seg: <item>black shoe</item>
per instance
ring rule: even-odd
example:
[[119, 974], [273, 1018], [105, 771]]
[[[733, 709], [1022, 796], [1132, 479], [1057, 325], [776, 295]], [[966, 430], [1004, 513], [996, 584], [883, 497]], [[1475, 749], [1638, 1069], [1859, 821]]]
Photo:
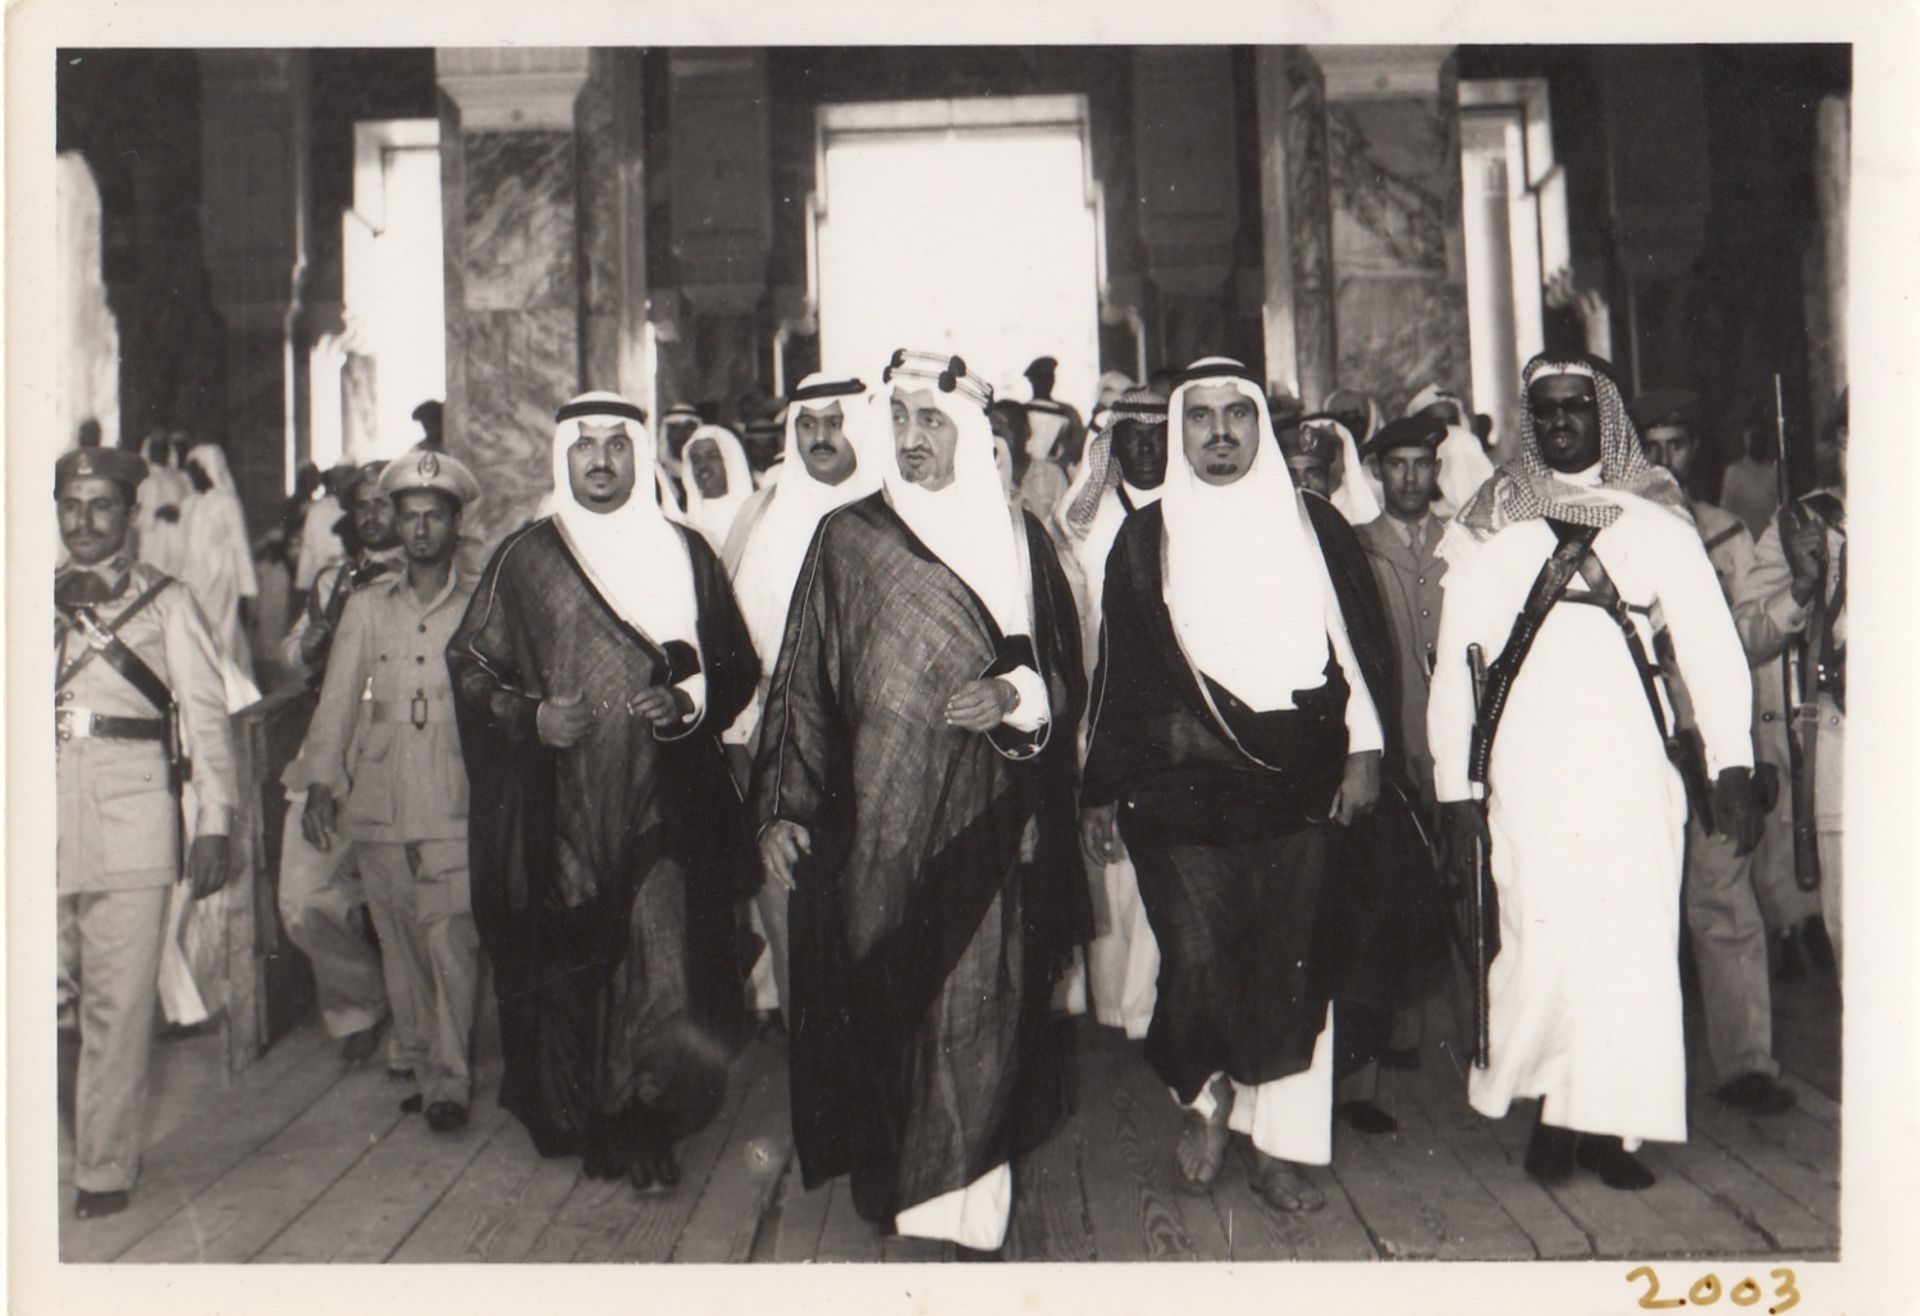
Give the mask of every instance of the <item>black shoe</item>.
[[1797, 1095], [1791, 1090], [1781, 1085], [1771, 1076], [1761, 1072], [1752, 1072], [1740, 1076], [1720, 1086], [1715, 1095], [1723, 1104], [1758, 1115], [1780, 1115], [1792, 1109], [1797, 1101]]
[[[617, 1145], [610, 1139], [602, 1137], [590, 1143], [583, 1157], [583, 1171], [588, 1179], [603, 1181], [616, 1180], [631, 1169]], [[636, 1187], [648, 1186], [636, 1182]]]
[[384, 1026], [384, 1020], [371, 1026], [346, 1035], [340, 1042], [339, 1053], [341, 1061], [348, 1066], [358, 1066], [370, 1059], [376, 1050], [379, 1038]]
[[1801, 924], [1802, 942], [1807, 956], [1820, 971], [1829, 974], [1834, 973], [1836, 966], [1832, 942], [1822, 915], [1812, 915]]
[[404, 1099], [399, 1104], [399, 1110], [404, 1114], [421, 1113], [424, 1103], [422, 1094], [416, 1093]]
[[634, 1153], [628, 1168], [628, 1176], [635, 1189], [643, 1194], [656, 1195], [669, 1193], [679, 1183], [679, 1168], [669, 1148], [642, 1148]]
[[1376, 1057], [1377, 1063], [1384, 1069], [1403, 1071], [1417, 1071], [1421, 1069], [1423, 1062], [1418, 1046], [1381, 1048]]
[[1806, 960], [1799, 928], [1785, 930], [1773, 939], [1770, 948], [1773, 981], [1783, 983], [1796, 983], [1804, 981], [1807, 975]]
[[1358, 1132], [1369, 1134], [1391, 1134], [1397, 1132], [1399, 1127], [1396, 1119], [1374, 1102], [1367, 1100], [1353, 1100], [1336, 1103], [1335, 1113]]
[[124, 1190], [97, 1192], [86, 1190], [77, 1190], [75, 1202], [75, 1214], [80, 1219], [90, 1219], [115, 1214], [126, 1209], [130, 1201], [130, 1193]]
[[1572, 1177], [1578, 1136], [1573, 1130], [1541, 1122], [1535, 1124], [1524, 1160], [1524, 1169], [1529, 1176], [1544, 1184], [1563, 1183]]
[[1582, 1134], [1578, 1136], [1575, 1159], [1580, 1168], [1596, 1173], [1607, 1187], [1623, 1190], [1639, 1190], [1652, 1186], [1657, 1178], [1636, 1157], [1625, 1151], [1619, 1136]]
[[957, 1243], [954, 1246], [954, 1260], [958, 1263], [992, 1263], [1004, 1261], [1004, 1249], [985, 1250], [973, 1249]]
[[436, 1101], [426, 1108], [425, 1114], [428, 1125], [434, 1132], [443, 1133], [456, 1131], [466, 1126], [469, 1118], [467, 1106], [451, 1101]]

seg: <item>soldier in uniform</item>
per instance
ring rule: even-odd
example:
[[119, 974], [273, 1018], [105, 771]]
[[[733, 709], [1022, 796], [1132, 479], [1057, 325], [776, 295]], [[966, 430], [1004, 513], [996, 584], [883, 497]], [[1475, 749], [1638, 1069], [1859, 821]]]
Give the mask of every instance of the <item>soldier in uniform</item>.
[[1761, 536], [1735, 590], [1735, 615], [1752, 654], [1767, 658], [1800, 644], [1805, 669], [1816, 674], [1812, 696], [1816, 714], [1811, 727], [1800, 721], [1794, 727], [1802, 760], [1811, 759], [1821, 914], [1837, 963], [1843, 945], [1841, 912], [1843, 748], [1845, 728], [1846, 580], [1845, 480], [1848, 425], [1844, 401], [1823, 448], [1823, 465], [1832, 464], [1827, 485], [1780, 510]]
[[[1683, 886], [1685, 915], [1705, 1013], [1706, 1041], [1720, 1101], [1755, 1114], [1779, 1115], [1795, 1105], [1795, 1093], [1777, 1082], [1779, 1066], [1772, 1053], [1766, 922], [1761, 902], [1763, 888], [1794, 890], [1789, 810], [1775, 809], [1764, 823], [1759, 847], [1743, 857], [1729, 837], [1712, 835], [1696, 813], [1688, 822]], [[1666, 469], [1688, 491], [1699, 447], [1698, 396], [1682, 390], [1661, 390], [1637, 398], [1630, 410], [1650, 462]], [[1723, 592], [1730, 597], [1753, 555], [1753, 539], [1740, 517], [1700, 498], [1690, 498], [1690, 509]], [[1753, 671], [1755, 718], [1755, 761], [1779, 764], [1785, 756], [1778, 720], [1760, 720], [1764, 711], [1779, 708], [1781, 690], [1778, 660], [1761, 659]], [[1751, 648], [1752, 626], [1743, 626], [1741, 640]]]
[[[278, 904], [288, 935], [312, 963], [321, 1018], [330, 1036], [340, 1040], [340, 1057], [351, 1066], [370, 1059], [389, 1013], [378, 951], [353, 921], [353, 913], [367, 904], [360, 873], [345, 842], [323, 852], [305, 839], [300, 807], [312, 778], [304, 752], [282, 774], [290, 806], [283, 826]], [[348, 598], [356, 588], [389, 576], [405, 562], [394, 523], [393, 502], [378, 491], [377, 482], [385, 462], [372, 462], [360, 467], [340, 494], [350, 512], [356, 552], [321, 569], [303, 610], [283, 642], [282, 660], [318, 688]], [[402, 1058], [390, 1053], [392, 1068], [404, 1071]]]
[[1356, 531], [1379, 585], [1393, 639], [1401, 694], [1398, 748], [1408, 779], [1422, 802], [1425, 822], [1431, 825], [1439, 816], [1426, 733], [1426, 706], [1441, 618], [1442, 581], [1447, 563], [1436, 552], [1445, 524], [1433, 509], [1438, 495], [1439, 447], [1447, 437], [1446, 424], [1428, 415], [1415, 414], [1382, 427], [1362, 448], [1364, 458], [1377, 464], [1385, 495], [1385, 512]]
[[1303, 418], [1299, 425], [1282, 430], [1277, 436], [1279, 447], [1295, 486], [1329, 500], [1333, 487], [1332, 471], [1335, 455], [1339, 450], [1340, 440], [1334, 429], [1335, 421], [1323, 413]]
[[472, 1083], [469, 1054], [478, 996], [478, 939], [470, 904], [467, 836], [468, 790], [445, 653], [476, 583], [454, 566], [462, 509], [480, 493], [473, 475], [453, 456], [421, 449], [393, 461], [380, 475], [376, 492], [392, 499], [406, 567], [363, 586], [347, 599], [303, 755], [310, 779], [301, 824], [305, 839], [325, 854], [351, 841], [384, 951], [385, 987], [395, 1023], [390, 1055], [398, 1078], [419, 1080], [421, 1091], [402, 1101], [403, 1111], [423, 1110], [435, 1132], [455, 1131], [467, 1122]]
[[85, 1220], [123, 1210], [135, 1181], [168, 889], [181, 875], [183, 747], [189, 752], [198, 801], [184, 875], [196, 899], [219, 889], [227, 879], [236, 786], [217, 644], [190, 590], [132, 557], [126, 547], [138, 487], [148, 468], [136, 453], [104, 448], [69, 451], [55, 465], [57, 521], [69, 560], [56, 576], [57, 881], [59, 929], [59, 998], [63, 1024], [80, 1030], [75, 1122], [76, 1215]]

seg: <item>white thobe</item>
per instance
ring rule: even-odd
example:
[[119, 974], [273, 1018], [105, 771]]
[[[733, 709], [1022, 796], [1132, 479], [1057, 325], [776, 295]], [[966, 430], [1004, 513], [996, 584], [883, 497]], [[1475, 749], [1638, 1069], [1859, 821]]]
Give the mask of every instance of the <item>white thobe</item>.
[[[1160, 956], [1138, 889], [1137, 875], [1115, 832], [1114, 843], [1121, 853], [1116, 861], [1101, 865], [1088, 861], [1100, 907], [1096, 912], [1095, 933], [1087, 945], [1084, 965], [1077, 965], [1066, 980], [1064, 1006], [1070, 1013], [1085, 1013], [1089, 1003], [1099, 1024], [1123, 1029], [1129, 1038], [1143, 1039], [1149, 1028], [1157, 996], [1156, 987]], [[1084, 535], [1062, 534], [1076, 570], [1070, 574], [1083, 626], [1083, 650], [1090, 677], [1098, 657], [1106, 561], [1128, 512], [1118, 490], [1104, 492]], [[1141, 489], [1122, 481], [1125, 497], [1135, 511], [1159, 501], [1159, 489]]]
[[[1485, 1116], [1501, 1117], [1514, 1097], [1544, 1097], [1552, 1124], [1630, 1139], [1686, 1140], [1686, 1076], [1677, 952], [1687, 806], [1681, 780], [1665, 756], [1642, 684], [1615, 621], [1600, 608], [1561, 601], [1550, 611], [1513, 686], [1489, 764], [1491, 867], [1499, 898], [1500, 952], [1491, 966], [1490, 1068], [1469, 1075], [1470, 1103]], [[1751, 764], [1751, 688], [1745, 656], [1710, 562], [1692, 523], [1624, 493], [1620, 518], [1597, 534], [1592, 547], [1627, 603], [1661, 608], [1705, 745], [1708, 773]], [[1477, 642], [1490, 661], [1500, 653], [1532, 583], [1557, 542], [1544, 520], [1518, 522], [1476, 546], [1457, 524], [1450, 529], [1444, 609], [1427, 716], [1439, 801], [1471, 799], [1467, 771], [1473, 704], [1466, 649]], [[1647, 618], [1635, 616], [1650, 653]]]

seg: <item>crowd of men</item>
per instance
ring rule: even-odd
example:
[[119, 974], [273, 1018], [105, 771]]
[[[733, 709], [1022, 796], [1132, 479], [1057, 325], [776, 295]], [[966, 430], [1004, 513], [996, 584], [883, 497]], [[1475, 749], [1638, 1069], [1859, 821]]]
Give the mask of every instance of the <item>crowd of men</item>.
[[[1435, 387], [1394, 420], [1350, 390], [1308, 415], [1235, 360], [1210, 356], [1142, 384], [1106, 377], [1088, 419], [1051, 396], [1054, 362], [1034, 362], [1031, 402], [1009, 404], [960, 357], [901, 350], [862, 376], [812, 374], [744, 437], [677, 406], [655, 428], [631, 400], [588, 392], [556, 411], [550, 500], [473, 575], [459, 566], [460, 518], [482, 489], [437, 443], [360, 472], [340, 489], [352, 549], [319, 573], [280, 654], [318, 699], [288, 790], [279, 900], [289, 934], [313, 961], [322, 1019], [348, 1065], [383, 1057], [403, 1107], [449, 1135], [467, 1123], [482, 983], [491, 980], [505, 1064], [501, 1098], [545, 1156], [581, 1156], [586, 1173], [663, 1193], [679, 1181], [676, 1145], [712, 1119], [754, 1014], [785, 1020], [795, 1147], [807, 1187], [846, 1174], [858, 1212], [883, 1229], [991, 1254], [1006, 1238], [1017, 1161], [1063, 1118], [1055, 1012], [1082, 1009], [1131, 1036], [1184, 1115], [1170, 1161], [1179, 1186], [1207, 1192], [1239, 1141], [1253, 1189], [1278, 1211], [1317, 1210], [1338, 1120], [1364, 1135], [1396, 1127], [1374, 1098], [1381, 1069], [1421, 1065], [1429, 999], [1459, 973], [1486, 1009], [1461, 1015], [1471, 1105], [1492, 1118], [1537, 1101], [1525, 1171], [1546, 1183], [1586, 1170], [1617, 1189], [1653, 1183], [1638, 1145], [1687, 1136], [1680, 928], [1690, 931], [1718, 1100], [1764, 1115], [1790, 1107], [1770, 1042], [1768, 934], [1820, 913], [1838, 949], [1845, 630], [1844, 418], [1830, 486], [1767, 518], [1762, 532], [1683, 491], [1701, 440], [1689, 398], [1626, 399], [1606, 361], [1558, 352], [1528, 362], [1516, 455], [1495, 467], [1481, 418]], [[177, 877], [199, 897], [224, 882], [237, 789], [209, 602], [132, 555], [147, 462], [97, 447], [58, 462], [60, 1004], [79, 1032], [75, 1181], [81, 1218], [123, 1209], [133, 1184], [164, 904]], [[1800, 829], [1776, 779], [1801, 767]]]

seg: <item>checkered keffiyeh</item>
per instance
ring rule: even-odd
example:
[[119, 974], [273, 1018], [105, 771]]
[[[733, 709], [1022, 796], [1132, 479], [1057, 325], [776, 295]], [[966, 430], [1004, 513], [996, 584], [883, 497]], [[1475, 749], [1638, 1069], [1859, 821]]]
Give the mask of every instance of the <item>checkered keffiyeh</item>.
[[1671, 473], [1648, 462], [1619, 388], [1605, 364], [1591, 357], [1539, 355], [1523, 371], [1523, 390], [1542, 377], [1558, 374], [1579, 374], [1593, 380], [1601, 430], [1601, 481], [1599, 489], [1580, 488], [1559, 478], [1541, 457], [1530, 406], [1520, 407], [1520, 455], [1499, 467], [1455, 518], [1477, 539], [1484, 540], [1511, 524], [1541, 517], [1603, 529], [1617, 520], [1623, 509], [1603, 491], [1616, 490], [1636, 495], [1691, 522], [1688, 500]]
[[1106, 420], [1089, 443], [1077, 492], [1069, 502], [1063, 517], [1066, 528], [1074, 536], [1084, 536], [1090, 528], [1102, 499], [1109, 490], [1117, 488], [1121, 477], [1120, 465], [1113, 453], [1114, 430], [1122, 423], [1164, 427], [1168, 422], [1168, 398], [1150, 388], [1139, 387], [1128, 390], [1116, 399], [1106, 414]]

